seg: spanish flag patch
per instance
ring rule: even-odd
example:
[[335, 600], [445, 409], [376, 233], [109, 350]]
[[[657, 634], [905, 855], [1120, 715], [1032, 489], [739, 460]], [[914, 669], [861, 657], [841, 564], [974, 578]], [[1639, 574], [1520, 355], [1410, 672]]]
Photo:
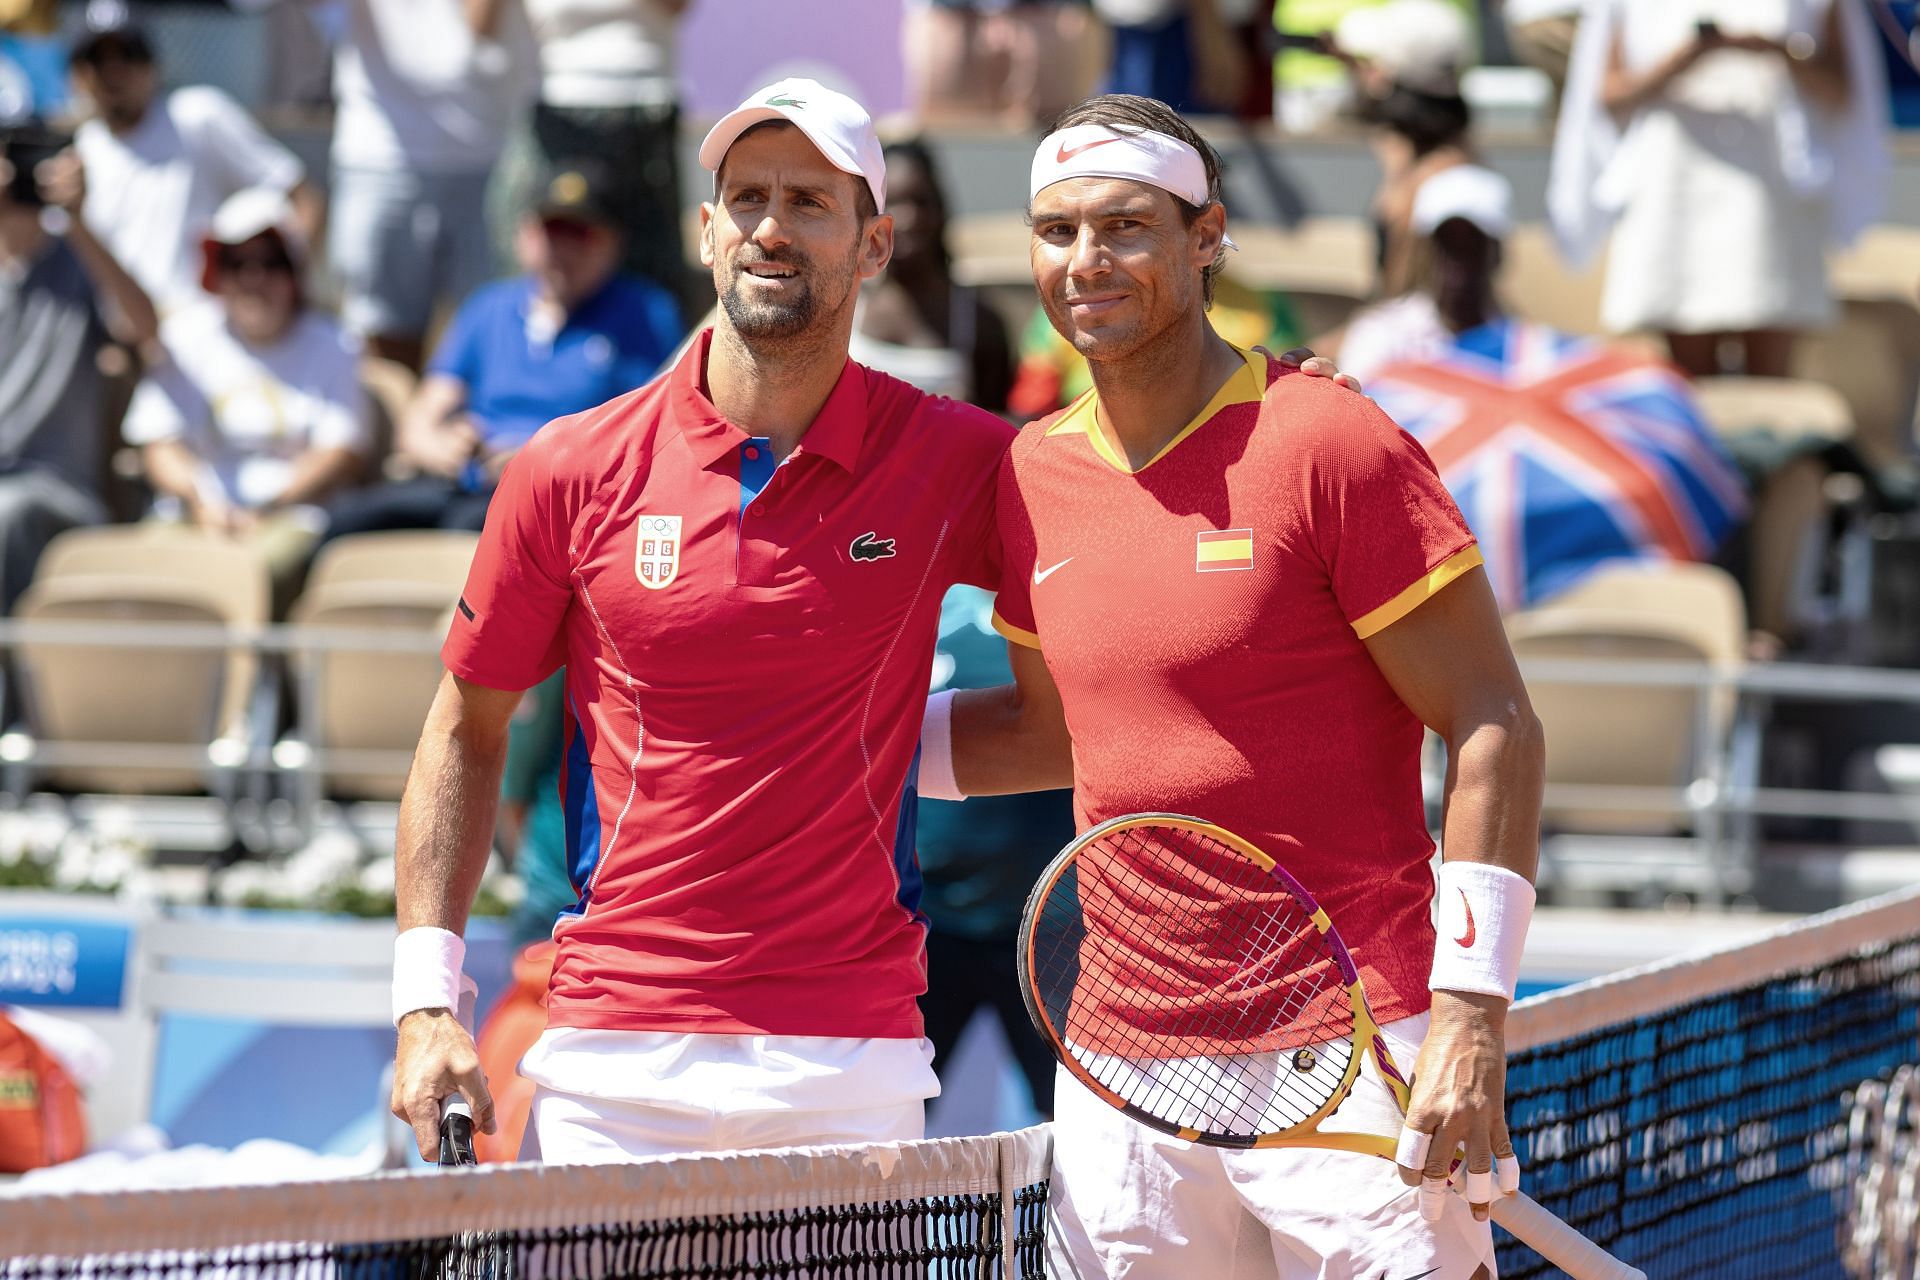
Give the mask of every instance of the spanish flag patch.
[[1253, 568], [1253, 538], [1251, 529], [1203, 530], [1196, 533], [1196, 572], [1212, 572], [1234, 570], [1249, 570]]

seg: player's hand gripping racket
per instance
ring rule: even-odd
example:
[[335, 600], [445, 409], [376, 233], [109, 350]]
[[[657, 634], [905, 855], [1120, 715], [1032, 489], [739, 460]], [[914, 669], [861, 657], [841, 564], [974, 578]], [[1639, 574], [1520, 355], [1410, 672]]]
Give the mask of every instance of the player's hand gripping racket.
[[[487, 1232], [463, 1232], [452, 1240], [430, 1268], [423, 1269], [425, 1276], [437, 1280], [515, 1280], [517, 1270], [512, 1242], [505, 1234]], [[473, 1144], [474, 1122], [471, 1108], [463, 1096], [456, 1094], [441, 1101], [439, 1165], [448, 1167], [477, 1165], [478, 1161]]]
[[[1410, 1091], [1369, 1009], [1359, 974], [1330, 918], [1292, 877], [1256, 846], [1212, 824], [1174, 814], [1136, 814], [1107, 821], [1075, 839], [1046, 868], [1024, 908], [1018, 956], [1024, 1001], [1035, 1025], [1060, 1062], [1092, 1092], [1143, 1124], [1189, 1141], [1232, 1148], [1316, 1147], [1394, 1159], [1398, 1135], [1321, 1131], [1320, 1127], [1349, 1095], [1370, 1052], [1405, 1116]], [[1495, 1197], [1489, 1212], [1501, 1225], [1576, 1280], [1645, 1280], [1641, 1272], [1617, 1260], [1523, 1194]]]

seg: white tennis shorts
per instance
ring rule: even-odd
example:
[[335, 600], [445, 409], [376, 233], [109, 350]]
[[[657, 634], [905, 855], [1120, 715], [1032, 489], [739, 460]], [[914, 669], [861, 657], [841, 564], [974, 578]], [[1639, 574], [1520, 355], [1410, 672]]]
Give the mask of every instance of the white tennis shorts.
[[938, 1093], [927, 1040], [692, 1034], [551, 1028], [522, 1060], [521, 1073], [537, 1085], [520, 1156], [553, 1164], [610, 1163], [660, 1155], [849, 1143], [867, 1144], [917, 1140], [924, 1135], [924, 1098]]
[[[1474, 1280], [1483, 1265], [1487, 1280], [1496, 1275], [1490, 1226], [1474, 1221], [1464, 1198], [1450, 1194], [1441, 1221], [1429, 1224], [1419, 1214], [1417, 1189], [1404, 1186], [1393, 1163], [1371, 1156], [1313, 1149], [1234, 1151], [1188, 1143], [1140, 1125], [1093, 1094], [1062, 1068], [1057, 1075], [1049, 1274], [1083, 1280], [1328, 1280]], [[1398, 1135], [1403, 1121], [1397, 1102], [1368, 1057], [1354, 1091], [1322, 1128]], [[1394, 1061], [1410, 1072], [1429, 1023], [1424, 1014], [1382, 1028]]]

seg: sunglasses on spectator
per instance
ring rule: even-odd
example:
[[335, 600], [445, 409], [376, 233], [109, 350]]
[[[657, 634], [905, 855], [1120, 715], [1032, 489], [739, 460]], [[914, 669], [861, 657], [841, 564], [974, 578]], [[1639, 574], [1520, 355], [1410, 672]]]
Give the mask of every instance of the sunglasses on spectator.
[[571, 218], [549, 217], [541, 220], [543, 232], [550, 239], [558, 240], [585, 241], [593, 238], [600, 232], [600, 227], [592, 222]]
[[283, 252], [262, 252], [250, 253], [223, 251], [216, 256], [215, 261], [219, 270], [224, 273], [243, 274], [251, 270], [272, 274], [293, 274], [293, 265], [289, 257]]

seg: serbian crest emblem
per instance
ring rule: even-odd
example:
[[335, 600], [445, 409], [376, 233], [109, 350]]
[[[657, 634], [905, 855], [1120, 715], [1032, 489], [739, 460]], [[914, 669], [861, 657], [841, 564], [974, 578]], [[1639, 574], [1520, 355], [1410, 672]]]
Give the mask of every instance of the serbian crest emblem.
[[645, 515], [639, 519], [636, 537], [636, 576], [642, 585], [651, 589], [663, 589], [676, 579], [680, 564], [682, 516]]

